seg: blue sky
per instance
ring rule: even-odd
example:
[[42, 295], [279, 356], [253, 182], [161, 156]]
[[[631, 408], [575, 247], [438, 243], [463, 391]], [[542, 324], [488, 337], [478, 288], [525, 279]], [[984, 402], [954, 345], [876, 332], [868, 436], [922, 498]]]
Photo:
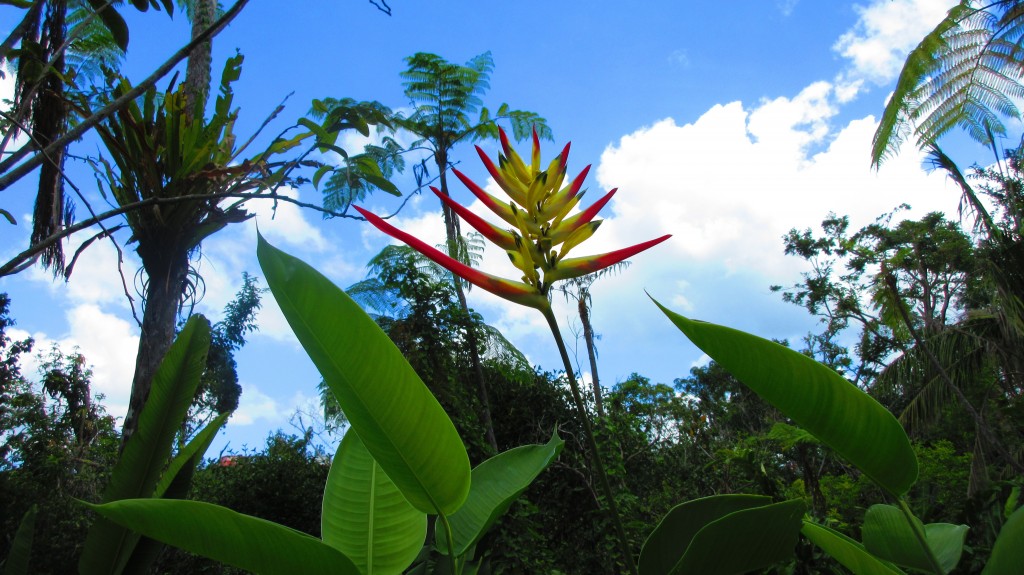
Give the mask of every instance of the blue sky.
[[[803, 310], [783, 303], [767, 286], [798, 281], [802, 263], [783, 255], [781, 236], [791, 228], [814, 227], [830, 211], [849, 215], [857, 228], [904, 201], [913, 205], [912, 217], [938, 208], [954, 215], [958, 194], [940, 174], [926, 174], [911, 147], [876, 171], [869, 168], [869, 147], [875, 123], [907, 51], [941, 19], [953, 0], [880, 0], [856, 2], [768, 1], [741, 0], [725, 10], [711, 3], [664, 1], [644, 3], [643, 10], [621, 2], [531, 2], [509, 3], [392, 1], [391, 18], [361, 0], [301, 1], [290, 3], [252, 2], [215, 43], [215, 69], [237, 49], [246, 56], [235, 99], [242, 109], [238, 134], [248, 134], [292, 91], [287, 107], [268, 133], [277, 133], [306, 112], [312, 99], [330, 96], [378, 100], [396, 109], [407, 105], [399, 77], [406, 56], [423, 50], [460, 63], [489, 49], [496, 63], [485, 104], [494, 109], [502, 102], [543, 115], [553, 129], [555, 141], [542, 145], [549, 159], [571, 140], [570, 173], [592, 163], [589, 199], [615, 186], [621, 191], [603, 213], [606, 223], [578, 252], [599, 253], [672, 232], [673, 239], [633, 259], [631, 268], [594, 285], [593, 322], [599, 334], [601, 380], [609, 386], [635, 372], [669, 384], [703, 359], [652, 305], [644, 291], [682, 314], [796, 342], [816, 324]], [[95, 368], [95, 390], [105, 394], [110, 411], [121, 416], [127, 403], [138, 333], [116, 271], [116, 255], [109, 243], [90, 247], [69, 283], [55, 282], [38, 269], [0, 280], [0, 290], [11, 293], [18, 334], [81, 349]], [[297, 408], [310, 409], [318, 379], [269, 296], [259, 317], [260, 331], [238, 357], [243, 403], [215, 448], [261, 445], [268, 431], [284, 427]], [[254, 206], [261, 230], [280, 247], [312, 263], [343, 287], [364, 278], [366, 261], [390, 241], [361, 221], [331, 220], [284, 205], [271, 221], [269, 206]], [[261, 275], [255, 260], [255, 223], [225, 229], [206, 243], [197, 265], [208, 290], [198, 309], [215, 319], [240, 286], [242, 270]], [[474, 289], [470, 303], [545, 370], [561, 368], [540, 315]], [[128, 13], [132, 36], [125, 72], [138, 80], [188, 38], [184, 17]], [[32, 185], [28, 179], [3, 193], [1, 206], [19, 216], [19, 226], [0, 225], [0, 255], [5, 261], [27, 244]], [[397, 225], [437, 244], [444, 237], [436, 198], [417, 195], [397, 220]], [[462, 171], [491, 187], [470, 146], [455, 152]], [[503, 252], [489, 249], [482, 268], [501, 275], [514, 275]], [[98, 204], [89, 172], [72, 166], [78, 186]], [[979, 149], [963, 145], [956, 156], [965, 166], [985, 158]], [[384, 195], [365, 202], [372, 211], [390, 212], [398, 203]], [[559, 316], [573, 348], [571, 309], [559, 304]], [[96, 141], [86, 138], [75, 153], [97, 155]], [[306, 186], [291, 193], [316, 203], [318, 191]], [[130, 281], [139, 261], [128, 248], [125, 266]], [[470, 194], [456, 184], [455, 198], [472, 207]], [[395, 181], [404, 191], [414, 188], [408, 175]], [[14, 11], [5, 8], [0, 18], [9, 28]]]

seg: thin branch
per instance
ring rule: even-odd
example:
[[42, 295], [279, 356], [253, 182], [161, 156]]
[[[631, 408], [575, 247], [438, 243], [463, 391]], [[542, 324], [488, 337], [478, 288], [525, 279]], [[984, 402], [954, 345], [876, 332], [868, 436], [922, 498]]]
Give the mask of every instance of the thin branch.
[[370, 3], [380, 11], [390, 16], [392, 15], [392, 9], [388, 4], [386, 0], [369, 0], [369, 4]]
[[134, 210], [156, 205], [163, 205], [194, 201], [206, 201], [227, 198], [241, 198], [245, 200], [267, 199], [281, 201], [317, 211], [332, 216], [360, 220], [365, 218], [331, 210], [286, 196], [274, 193], [254, 193], [231, 190], [217, 193], [184, 195], [171, 198], [150, 198], [118, 207], [68, 227], [31, 246], [0, 267], [0, 277], [13, 274], [24, 269], [23, 265], [37, 257], [39, 253], [47, 247], [71, 235], [98, 223]]
[[127, 92], [84, 120], [38, 153], [19, 165], [14, 165], [31, 152], [30, 146], [24, 146], [6, 159], [0, 162], [0, 191], [4, 190], [36, 168], [44, 159], [43, 154], [49, 154], [70, 144], [112, 114], [141, 95], [189, 55], [193, 48], [218, 34], [228, 23], [232, 21], [249, 0], [238, 0], [235, 4], [210, 27], [190, 41], [142, 82]]

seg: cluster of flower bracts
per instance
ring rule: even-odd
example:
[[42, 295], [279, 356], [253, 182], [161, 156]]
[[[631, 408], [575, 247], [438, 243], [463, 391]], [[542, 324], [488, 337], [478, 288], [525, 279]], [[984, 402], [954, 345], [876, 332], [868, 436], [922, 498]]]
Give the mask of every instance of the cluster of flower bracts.
[[586, 191], [580, 188], [591, 166], [586, 167], [572, 180], [565, 184], [569, 145], [542, 171], [538, 136], [534, 130], [532, 152], [529, 165], [512, 148], [504, 131], [499, 131], [502, 150], [496, 165], [478, 145], [477, 152], [491, 176], [510, 199], [507, 203], [491, 195], [458, 170], [452, 171], [479, 200], [510, 227], [504, 228], [493, 225], [436, 189], [432, 189], [446, 205], [486, 238], [506, 251], [511, 261], [522, 273], [521, 281], [510, 280], [482, 272], [458, 261], [415, 237], [396, 228], [377, 216], [359, 207], [354, 208], [377, 228], [408, 245], [470, 283], [513, 302], [543, 310], [549, 306], [548, 295], [552, 283], [600, 271], [668, 239], [668, 235], [616, 251], [591, 256], [567, 258], [568, 252], [592, 236], [603, 221], [594, 219], [615, 193], [615, 188], [584, 210], [574, 211]]

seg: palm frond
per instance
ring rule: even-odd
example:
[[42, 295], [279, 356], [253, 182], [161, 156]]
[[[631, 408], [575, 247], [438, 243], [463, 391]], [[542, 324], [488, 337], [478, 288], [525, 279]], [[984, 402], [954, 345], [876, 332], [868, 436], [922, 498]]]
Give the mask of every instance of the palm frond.
[[[925, 351], [913, 346], [881, 371], [874, 383], [873, 393], [888, 397], [911, 397], [899, 416], [900, 421], [913, 433], [920, 431], [936, 421], [955, 398], [953, 392], [938, 373], [932, 368]], [[992, 383], [989, 366], [991, 357], [987, 344], [997, 326], [992, 317], [970, 318], [927, 338], [927, 346], [940, 362], [954, 384], [962, 390]]]

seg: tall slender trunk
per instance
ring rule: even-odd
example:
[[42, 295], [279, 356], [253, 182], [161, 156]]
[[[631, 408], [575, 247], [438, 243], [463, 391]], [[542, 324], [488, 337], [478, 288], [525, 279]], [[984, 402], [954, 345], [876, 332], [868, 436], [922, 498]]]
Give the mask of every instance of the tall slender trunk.
[[[195, 114], [191, 119], [203, 119], [211, 83], [212, 41], [200, 43], [190, 54], [187, 63], [185, 81], [185, 90], [188, 114]], [[215, 18], [216, 6], [216, 0], [195, 0], [191, 14], [191, 36], [193, 40], [211, 26]]]
[[[176, 335], [178, 310], [185, 291], [189, 264], [188, 247], [182, 239], [187, 230], [156, 228], [140, 234], [138, 251], [148, 278], [148, 282], [135, 371], [129, 405], [122, 432], [122, 449], [138, 426], [138, 417], [148, 398], [154, 375]], [[211, 81], [212, 42], [208, 41], [198, 45], [189, 55], [184, 88], [187, 100], [187, 113], [191, 120], [202, 122]], [[216, 0], [195, 0], [191, 13], [192, 25], [191, 38], [195, 38], [213, 24], [216, 8]]]
[[[464, 288], [461, 279], [457, 275], [451, 274], [464, 320], [464, 328], [467, 340], [472, 366], [477, 384], [476, 388], [481, 407], [480, 417], [485, 428], [486, 439], [493, 450], [498, 451], [491, 413], [488, 390], [479, 353], [479, 342], [472, 324]], [[461, 259], [458, 254], [461, 237], [461, 232], [458, 218], [448, 206], [442, 202], [442, 211], [445, 225], [448, 251], [450, 256], [456, 259]], [[448, 196], [447, 177], [447, 151], [443, 147], [434, 155], [439, 171], [439, 180], [441, 192]]]
[[139, 253], [148, 277], [144, 310], [135, 371], [129, 405], [122, 432], [122, 449], [138, 426], [138, 416], [146, 402], [151, 388], [153, 376], [175, 338], [177, 316], [188, 272], [188, 252], [174, 242], [146, 243], [145, 249], [140, 241]]
[[588, 294], [586, 288], [581, 287], [580, 296], [578, 302], [578, 308], [579, 314], [583, 328], [584, 338], [587, 348], [591, 371], [592, 385], [594, 396], [596, 414], [599, 418], [603, 417], [603, 405], [602, 390], [599, 380], [594, 333], [592, 327], [590, 320], [589, 309], [587, 304]]

